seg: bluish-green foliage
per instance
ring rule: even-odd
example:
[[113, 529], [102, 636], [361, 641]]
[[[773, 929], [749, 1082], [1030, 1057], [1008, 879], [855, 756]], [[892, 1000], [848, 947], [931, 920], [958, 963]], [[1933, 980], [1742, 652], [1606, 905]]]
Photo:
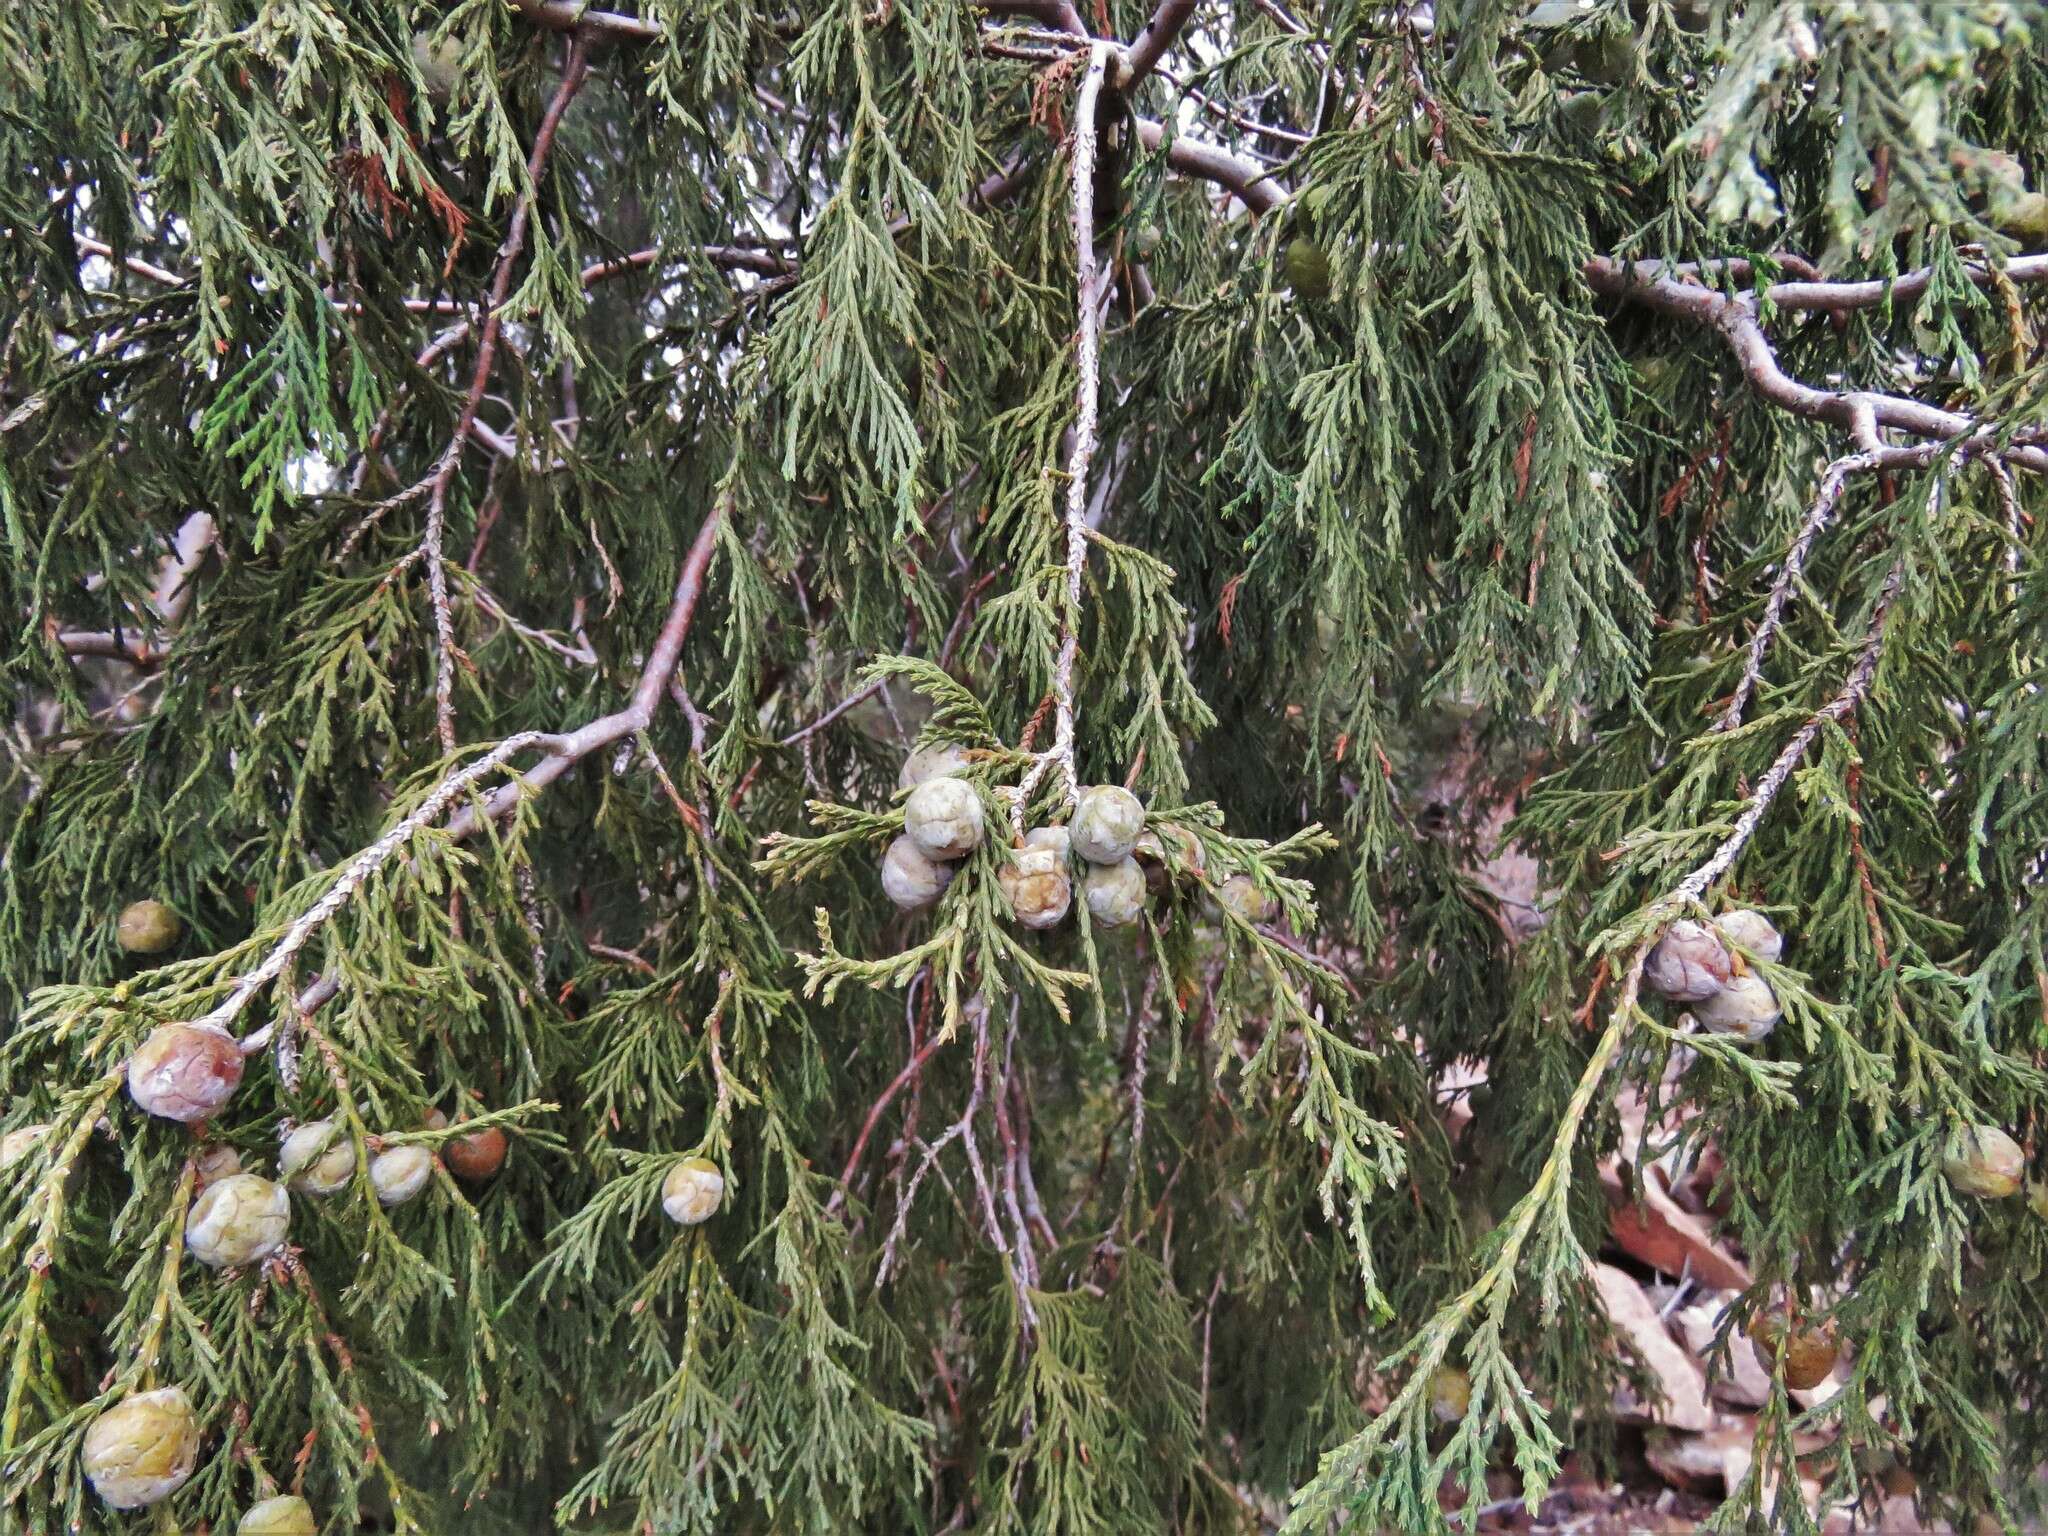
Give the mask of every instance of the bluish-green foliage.
[[[52, 1130], [0, 1176], [0, 1531], [225, 1529], [274, 1486], [302, 1488], [331, 1532], [1117, 1532], [1443, 1528], [1438, 1486], [1511, 1465], [1538, 1491], [1568, 1446], [1609, 1447], [1621, 1356], [1585, 1286], [1624, 1090], [1721, 1159], [1716, 1204], [1758, 1278], [1728, 1323], [1787, 1291], [1814, 1299], [1850, 1347], [1850, 1386], [1815, 1410], [1776, 1395], [1723, 1527], [1804, 1530], [1797, 1470], [1855, 1498], [1896, 1457], [1933, 1513], [2023, 1519], [2048, 1447], [2044, 1202], [1959, 1195], [1939, 1165], [1957, 1123], [2007, 1126], [2048, 1179], [2048, 705], [2039, 278], [2018, 256], [2048, 240], [2048, 15], [2019, 0], [1467, 0], [1196, 4], [1158, 74], [1103, 85], [1092, 243], [1110, 273], [1077, 611], [1069, 602], [1067, 499], [1080, 368], [1072, 168], [1087, 49], [1058, 0], [643, 0], [632, 13], [535, 0], [15, 0], [0, 24], [0, 992], [0, 1125]], [[1023, 930], [998, 887], [1010, 828], [1066, 818], [1054, 722], [1073, 640], [1074, 781], [1136, 788], [1170, 871], [1139, 924]], [[268, 1167], [281, 1125], [336, 1113], [360, 1156], [348, 1191], [293, 1199], [292, 1249], [251, 1273], [204, 1271], [179, 1243], [206, 1147]], [[1771, 913], [1788, 948], [1760, 970], [1787, 1009], [1766, 1041], [1697, 1034], [1635, 985], [1643, 950], [1672, 917], [1739, 905]], [[78, 1475], [91, 1418], [134, 1388], [185, 1386], [206, 1425], [199, 1472], [158, 1519], [111, 1514]], [[875, 868], [903, 821], [896, 769], [917, 744], [958, 743], [992, 833], [927, 912], [891, 908]], [[128, 1102], [120, 1065], [151, 1027], [220, 1010], [267, 1044], [202, 1142]], [[1831, 463], [1872, 445], [1836, 405], [1789, 409], [1742, 340], [1748, 313], [1780, 370], [1815, 390], [1946, 411], [1966, 432], [1887, 428], [1766, 614]], [[482, 1126], [511, 1134], [504, 1170], [380, 1208], [366, 1161], [394, 1138], [441, 1148]], [[544, 741], [439, 816], [418, 808], [499, 741], [612, 720], [650, 677], [650, 708], [565, 764]], [[693, 1153], [725, 1171], [724, 1209], [687, 1229], [662, 1215], [662, 1179]], [[150, 895], [186, 923], [169, 955], [122, 954], [115, 914]], [[1917, 274], [1895, 295], [1795, 302], [1773, 282]], [[338, 908], [244, 1008], [233, 991], [330, 894]], [[1701, 264], [1662, 296], [1591, 278], [1600, 260]], [[1151, 7], [1090, 0], [1077, 22], [1128, 45]], [[673, 678], [649, 668], [684, 571], [692, 601]], [[1439, 1424], [1428, 1391], [1440, 1364], [1470, 1372], [1472, 1411]], [[1328, 261], [1328, 293], [1291, 290], [1283, 252], [1304, 239]], [[1457, 1134], [1441, 1086], [1455, 1064], [1486, 1068]], [[1233, 873], [1275, 905], [1269, 921], [1215, 899]], [[1497, 878], [1502, 837], [1536, 860], [1526, 883]]]

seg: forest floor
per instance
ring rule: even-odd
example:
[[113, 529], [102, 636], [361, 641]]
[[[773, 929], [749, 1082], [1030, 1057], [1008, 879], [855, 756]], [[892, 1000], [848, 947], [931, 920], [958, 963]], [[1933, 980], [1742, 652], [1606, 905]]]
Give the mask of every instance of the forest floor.
[[[1679, 1489], [1664, 1483], [1645, 1461], [1624, 1468], [1621, 1480], [1604, 1482], [1589, 1475], [1576, 1458], [1570, 1458], [1558, 1485], [1533, 1515], [1513, 1494], [1513, 1476], [1502, 1474], [1498, 1500], [1481, 1507], [1476, 1524], [1479, 1533], [1525, 1533], [1529, 1536], [1669, 1536], [1701, 1530], [1720, 1503], [1720, 1490]], [[1853, 1536], [1857, 1533], [1881, 1533], [1891, 1536], [1952, 1536], [1952, 1526], [1940, 1520], [1922, 1521], [1910, 1495], [1901, 1494], [1859, 1511], [1831, 1511], [1821, 1527], [1827, 1536]], [[2027, 1527], [2028, 1536], [2042, 1528]]]

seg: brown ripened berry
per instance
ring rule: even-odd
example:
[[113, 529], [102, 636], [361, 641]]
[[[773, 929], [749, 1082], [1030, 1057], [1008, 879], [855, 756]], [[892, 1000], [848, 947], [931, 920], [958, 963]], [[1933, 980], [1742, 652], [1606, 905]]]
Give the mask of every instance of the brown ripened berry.
[[1777, 1366], [1779, 1344], [1783, 1341], [1782, 1375], [1788, 1389], [1811, 1390], [1829, 1378], [1839, 1357], [1839, 1349], [1831, 1326], [1795, 1323], [1782, 1309], [1769, 1308], [1751, 1315], [1746, 1329], [1767, 1369]]
[[470, 1182], [480, 1182], [491, 1178], [503, 1167], [509, 1147], [508, 1137], [501, 1129], [491, 1127], [449, 1140], [442, 1150], [443, 1161], [456, 1176]]
[[1029, 929], [1045, 929], [1057, 925], [1068, 913], [1072, 897], [1071, 878], [1066, 860], [1052, 848], [1028, 846], [1010, 849], [998, 870], [998, 884], [1018, 921]]

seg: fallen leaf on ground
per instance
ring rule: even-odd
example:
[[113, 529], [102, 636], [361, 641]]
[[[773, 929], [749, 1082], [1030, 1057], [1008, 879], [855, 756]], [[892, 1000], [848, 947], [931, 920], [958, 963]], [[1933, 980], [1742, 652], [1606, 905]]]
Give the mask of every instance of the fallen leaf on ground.
[[1662, 1402], [1625, 1405], [1626, 1389], [1617, 1392], [1618, 1406], [1658, 1424], [1701, 1432], [1714, 1426], [1716, 1416], [1707, 1398], [1705, 1376], [1697, 1361], [1676, 1340], [1640, 1286], [1631, 1276], [1613, 1266], [1597, 1263], [1591, 1266], [1591, 1276], [1609, 1321], [1661, 1387]]
[[1615, 1245], [1641, 1262], [1672, 1276], [1687, 1274], [1701, 1284], [1722, 1290], [1746, 1289], [1753, 1281], [1748, 1267], [1714, 1236], [1707, 1223], [1679, 1205], [1665, 1188], [1654, 1167], [1640, 1179], [1640, 1202], [1633, 1198], [1624, 1181], [1618, 1161], [1611, 1158], [1601, 1164], [1600, 1176], [1610, 1209], [1610, 1233]]

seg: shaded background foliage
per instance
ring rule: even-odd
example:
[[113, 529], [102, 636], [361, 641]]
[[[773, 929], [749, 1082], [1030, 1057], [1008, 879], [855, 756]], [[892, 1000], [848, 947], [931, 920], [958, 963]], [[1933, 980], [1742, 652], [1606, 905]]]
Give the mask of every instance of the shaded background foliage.
[[[10, 1169], [0, 1256], [6, 1516], [24, 1529], [126, 1530], [78, 1482], [76, 1444], [93, 1412], [143, 1379], [186, 1383], [209, 1428], [179, 1519], [222, 1527], [269, 1481], [302, 1486], [333, 1530], [1227, 1530], [1298, 1492], [1297, 1527], [1436, 1524], [1438, 1481], [1507, 1458], [1540, 1485], [1561, 1445], [1610, 1446], [1615, 1354], [1582, 1281], [1623, 1082], [1669, 1096], [1725, 1161], [1718, 1193], [1767, 1293], [1816, 1294], [1855, 1351], [1823, 1473], [1846, 1494], [1899, 1454], [1935, 1511], [2021, 1519], [2048, 1441], [2043, 1221], [2023, 1203], [1962, 1199], [1937, 1174], [1952, 1124], [2004, 1124], [2035, 1158], [2044, 1084], [2042, 563], [2029, 439], [2041, 429], [2035, 273], [2014, 255], [2047, 234], [2041, 10], [2032, 4], [1365, 3], [1162, 6], [1167, 67], [1104, 92], [1095, 240], [1111, 272], [1078, 689], [1081, 780], [1132, 783], [1226, 866], [1299, 877], [1277, 930], [1222, 922], [1183, 884], [1136, 939], [1068, 929], [1012, 949], [985, 853], [936, 918], [896, 914], [873, 878], [899, 762], [921, 729], [984, 749], [984, 786], [1013, 782], [1063, 639], [1061, 510], [1077, 379], [1071, 163], [1086, 32], [1135, 41], [1144, 5], [643, 2], [635, 16], [502, 0], [22, 0], [0, 18], [0, 672], [11, 703], [0, 906], [7, 1123], [78, 1127], [76, 1191], [39, 1155]], [[357, 1105], [357, 1133], [408, 1134], [432, 1105], [516, 1132], [505, 1173], [386, 1213], [364, 1194], [294, 1202], [295, 1262], [230, 1279], [171, 1267], [189, 1133], [135, 1113], [109, 1074], [150, 1025], [211, 1010], [361, 850], [488, 743], [606, 717], [645, 672], [693, 546], [710, 559], [661, 708], [468, 839], [431, 826], [379, 870], [239, 1024], [281, 1031], [211, 1135], [266, 1160], [281, 1123]], [[1762, 906], [1786, 929], [1785, 1025], [1754, 1049], [1686, 1037], [1621, 979], [1792, 736], [1839, 694], [1868, 642], [1876, 675], [1808, 750], [1708, 902]], [[1744, 724], [1714, 731], [1828, 462], [1862, 445], [1844, 407], [1787, 409], [1721, 324], [1601, 266], [1701, 262], [1691, 290], [1749, 302], [1786, 375], [1965, 417], [1855, 472], [1786, 604]], [[1722, 1523], [1792, 1528], [1791, 1401], [1778, 1397]], [[699, 1150], [728, 1170], [725, 1214], [680, 1236], [654, 1211], [666, 1167]], [[146, 893], [188, 924], [169, 963], [146, 968], [113, 945], [114, 913]], [[1029, 1215], [984, 1221], [967, 1144], [1025, 1177]], [[1461, 1425], [1437, 1426], [1421, 1389], [1437, 1359], [1464, 1362], [1479, 1390]], [[1773, 282], [1906, 274], [1897, 295], [1793, 302]], [[1445, 1131], [1439, 1073], [1490, 1063], [1462, 1136]], [[1539, 879], [1507, 890], [1486, 869], [1508, 812]], [[897, 958], [953, 933], [965, 984]], [[504, 278], [503, 335], [479, 378], [479, 306]], [[1328, 261], [1327, 293], [1289, 275], [1297, 238]], [[302, 1028], [289, 998], [322, 976], [339, 989]], [[922, 1148], [974, 1115], [921, 1184]], [[198, 512], [212, 541], [165, 567]]]

